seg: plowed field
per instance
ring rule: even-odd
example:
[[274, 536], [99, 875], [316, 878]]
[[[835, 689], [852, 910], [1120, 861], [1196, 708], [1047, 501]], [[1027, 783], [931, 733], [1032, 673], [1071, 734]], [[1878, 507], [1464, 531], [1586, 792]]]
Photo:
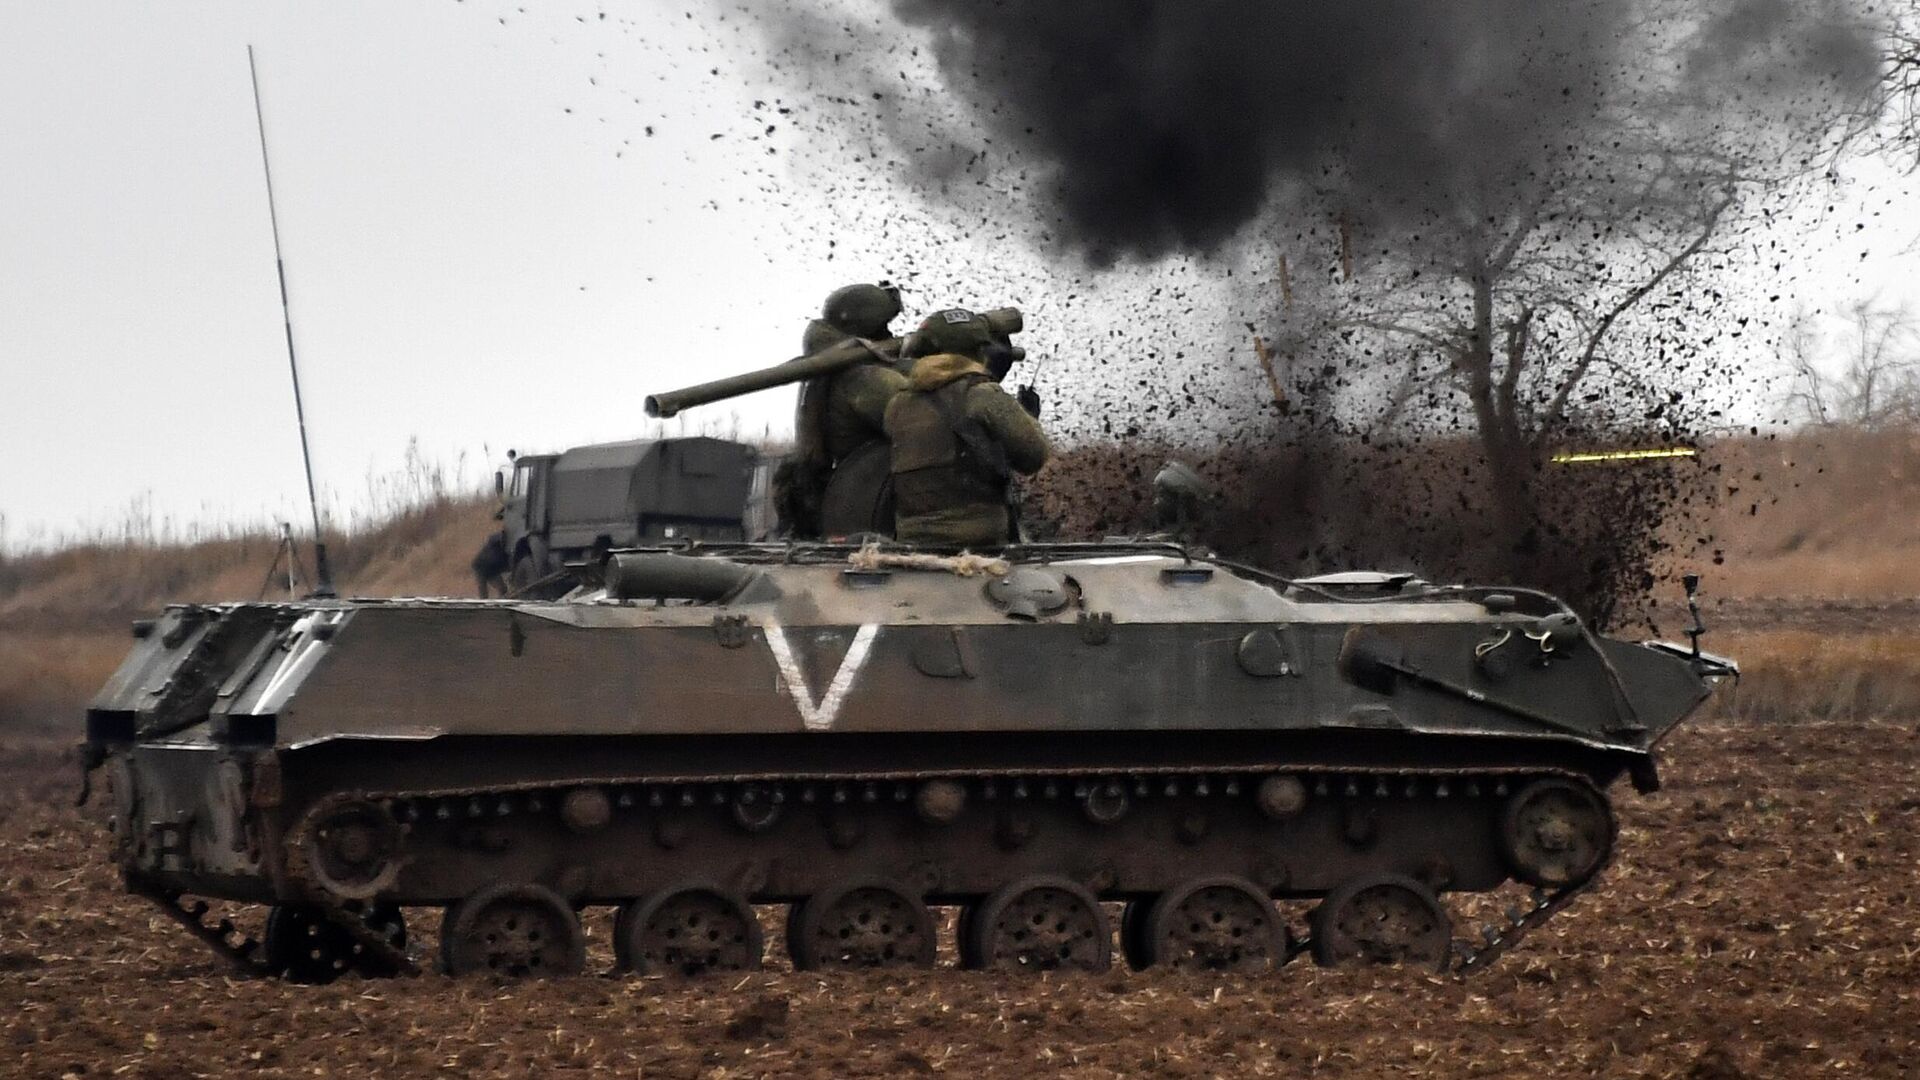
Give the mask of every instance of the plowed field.
[[[1175, 978], [1151, 973], [1021, 980], [944, 970], [906, 977], [813, 977], [774, 967], [749, 977], [697, 984], [598, 976], [530, 986], [426, 977], [302, 987], [236, 978], [197, 941], [119, 889], [99, 826], [70, 806], [71, 774], [54, 744], [16, 742], [0, 751], [0, 1076], [177, 1078], [250, 1074], [279, 1077], [526, 1076], [1114, 1076], [1737, 1076], [1920, 1075], [1920, 731], [1910, 726], [1684, 729], [1667, 748], [1666, 790], [1644, 799], [1621, 787], [1623, 850], [1602, 884], [1484, 974], [1464, 984], [1416, 971], [1318, 970], [1303, 958], [1263, 978]], [[417, 940], [431, 941], [431, 912], [412, 912]], [[596, 912], [591, 928], [603, 960], [608, 919]]]

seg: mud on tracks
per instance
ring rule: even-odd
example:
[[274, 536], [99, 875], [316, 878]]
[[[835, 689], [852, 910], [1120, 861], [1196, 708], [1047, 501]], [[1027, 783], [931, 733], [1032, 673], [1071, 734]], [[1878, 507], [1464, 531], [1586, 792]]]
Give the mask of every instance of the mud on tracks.
[[[423, 977], [307, 988], [235, 979], [206, 949], [117, 886], [98, 827], [69, 806], [73, 780], [56, 743], [0, 747], [0, 1075], [165, 1078], [238, 1075], [394, 1078], [447, 1070], [462, 1076], [911, 1076], [1318, 1075], [1758, 1077], [1814, 1074], [1904, 1076], [1920, 1068], [1920, 840], [1920, 733], [1913, 725], [1684, 728], [1668, 746], [1667, 790], [1643, 799], [1623, 791], [1623, 853], [1603, 883], [1484, 975], [1464, 985], [1411, 971], [1320, 971], [1301, 960], [1265, 978], [1176, 979], [1159, 973], [1023, 980], [947, 970], [908, 977], [814, 977], [777, 969], [724, 982], [698, 984], [594, 976], [535, 986]], [[591, 923], [604, 958], [607, 919]]]

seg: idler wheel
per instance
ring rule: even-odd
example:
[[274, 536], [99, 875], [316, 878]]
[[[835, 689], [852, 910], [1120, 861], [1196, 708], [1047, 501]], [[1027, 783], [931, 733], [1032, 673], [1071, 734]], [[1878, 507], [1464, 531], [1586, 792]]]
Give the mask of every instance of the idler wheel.
[[1287, 955], [1286, 931], [1273, 901], [1254, 884], [1236, 876], [1217, 876], [1195, 880], [1159, 896], [1148, 911], [1142, 933], [1149, 964], [1187, 970], [1257, 972], [1281, 963]]
[[1500, 836], [1502, 851], [1518, 880], [1539, 887], [1559, 887], [1582, 883], [1604, 864], [1610, 851], [1614, 829], [1612, 814], [1603, 795], [1586, 785], [1562, 779], [1544, 779], [1531, 782], [1509, 798], [1502, 816]]
[[1001, 971], [1034, 972], [1060, 970], [1094, 972], [1105, 971], [1111, 964], [1112, 928], [1097, 898], [1083, 886], [1067, 878], [1048, 874], [1019, 879], [1000, 888], [981, 903], [969, 929], [973, 954], [982, 968]]
[[1432, 891], [1412, 878], [1389, 873], [1353, 878], [1331, 891], [1313, 913], [1313, 951], [1316, 962], [1327, 967], [1355, 961], [1382, 964], [1419, 964], [1444, 970], [1452, 944], [1450, 919]]
[[400, 868], [399, 854], [405, 837], [399, 824], [385, 808], [372, 802], [352, 802], [326, 810], [309, 822], [304, 835], [307, 863], [315, 883], [333, 895], [344, 899], [367, 900], [391, 886]]
[[571, 905], [554, 891], [536, 884], [501, 884], [484, 888], [449, 908], [443, 924], [441, 942], [443, 966], [453, 976], [484, 974], [511, 978], [579, 975], [585, 964], [585, 933]]
[[[312, 905], [276, 905], [269, 912], [265, 929], [266, 958], [271, 970], [292, 982], [315, 985], [327, 984], [351, 970], [370, 977], [389, 977], [398, 973], [390, 965], [369, 954], [350, 932]], [[374, 905], [363, 917], [371, 927], [398, 948], [404, 948], [407, 935], [399, 908], [389, 904]]]
[[795, 967], [800, 970], [827, 969], [933, 967], [937, 942], [931, 911], [922, 900], [890, 882], [872, 879], [843, 883], [807, 899], [789, 914], [795, 922], [787, 936]]
[[763, 933], [755, 911], [743, 898], [728, 890], [710, 884], [690, 884], [663, 890], [649, 897], [624, 904], [616, 918], [615, 945], [620, 966], [637, 974], [695, 974], [755, 970], [762, 965]]

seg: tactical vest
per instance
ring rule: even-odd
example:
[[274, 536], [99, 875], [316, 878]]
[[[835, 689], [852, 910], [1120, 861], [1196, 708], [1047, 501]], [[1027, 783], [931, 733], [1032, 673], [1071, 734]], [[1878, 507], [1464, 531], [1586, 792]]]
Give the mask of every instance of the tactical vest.
[[1004, 450], [979, 421], [966, 416], [966, 396], [976, 384], [989, 381], [984, 374], [972, 372], [932, 391], [911, 391], [896, 398], [890, 420], [895, 511], [903, 519], [961, 506], [1006, 505], [1010, 472]]

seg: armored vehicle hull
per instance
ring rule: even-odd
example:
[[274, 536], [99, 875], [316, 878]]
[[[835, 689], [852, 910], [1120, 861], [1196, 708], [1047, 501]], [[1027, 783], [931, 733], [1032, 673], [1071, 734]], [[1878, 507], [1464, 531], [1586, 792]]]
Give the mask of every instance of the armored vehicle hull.
[[[88, 713], [89, 761], [107, 774], [118, 858], [130, 882], [244, 967], [310, 979], [411, 969], [399, 908], [444, 907], [439, 966], [454, 972], [569, 973], [583, 964], [581, 910], [612, 905], [619, 963], [638, 972], [748, 969], [763, 957], [755, 904], [789, 904], [788, 951], [801, 967], [932, 963], [937, 905], [961, 905], [962, 964], [1023, 970], [1104, 968], [1115, 940], [1104, 901], [1126, 902], [1118, 946], [1131, 965], [1266, 966], [1309, 947], [1323, 963], [1359, 958], [1478, 968], [1597, 879], [1615, 844], [1609, 793], [1623, 776], [1643, 790], [1657, 785], [1654, 749], [1732, 666], [1673, 646], [1629, 644], [1591, 634], [1550, 598], [1521, 591], [1440, 587], [1380, 575], [1291, 582], [1166, 544], [1022, 547], [998, 561], [897, 550], [742, 545], [616, 554], [602, 590], [553, 601], [360, 600], [178, 607], [150, 626]], [[1444, 896], [1498, 889], [1515, 880], [1535, 890], [1506, 925], [1472, 948], [1455, 943]], [[263, 948], [239, 940], [188, 897], [274, 905]], [[1288, 903], [1313, 906], [1305, 935], [1289, 926]]]

